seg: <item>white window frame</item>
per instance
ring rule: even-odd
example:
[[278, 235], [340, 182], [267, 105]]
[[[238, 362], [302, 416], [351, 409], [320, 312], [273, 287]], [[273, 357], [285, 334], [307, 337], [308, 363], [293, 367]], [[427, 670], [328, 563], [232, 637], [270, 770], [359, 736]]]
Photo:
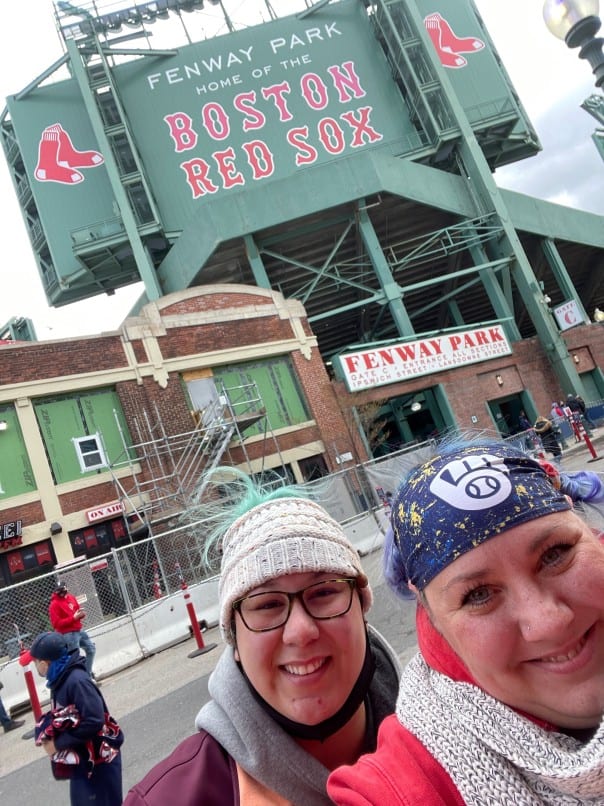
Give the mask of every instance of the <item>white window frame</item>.
[[[100, 469], [107, 468], [108, 464], [101, 438], [99, 432], [81, 437], [72, 439], [82, 474]], [[90, 446], [86, 446], [86, 443], [94, 443], [94, 447]]]

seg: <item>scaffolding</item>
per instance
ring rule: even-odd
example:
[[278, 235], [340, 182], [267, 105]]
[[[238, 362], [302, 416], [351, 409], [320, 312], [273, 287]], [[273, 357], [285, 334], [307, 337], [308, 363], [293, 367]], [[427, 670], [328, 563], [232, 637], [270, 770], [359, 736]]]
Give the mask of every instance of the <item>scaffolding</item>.
[[226, 389], [222, 383], [216, 382], [218, 396], [202, 410], [191, 411], [194, 429], [173, 435], [167, 432], [157, 404], [153, 405], [152, 415], [145, 409], [131, 424], [135, 442], [131, 441], [115, 415], [124, 450], [110, 466], [117, 497], [123, 505], [126, 521], [131, 537], [145, 536], [153, 533], [153, 527], [161, 524], [164, 530], [166, 523], [180, 516], [202, 495], [209, 472], [222, 463], [234, 464], [229, 452], [235, 445], [241, 450], [244, 468], [252, 474], [252, 464], [246, 444], [245, 432], [258, 423], [262, 424], [262, 461], [272, 454], [277, 456], [282, 466], [283, 460], [277, 439], [271, 427], [265, 405], [254, 382]]

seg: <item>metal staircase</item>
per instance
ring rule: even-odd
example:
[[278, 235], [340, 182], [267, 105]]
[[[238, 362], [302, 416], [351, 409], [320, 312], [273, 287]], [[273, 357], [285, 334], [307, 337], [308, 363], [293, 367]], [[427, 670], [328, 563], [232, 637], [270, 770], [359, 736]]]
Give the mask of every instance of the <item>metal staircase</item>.
[[[259, 396], [237, 401], [235, 389], [230, 394], [225, 389], [203, 412], [191, 412], [196, 426], [190, 431], [168, 435], [156, 404], [151, 418], [146, 410], [134, 421], [135, 443], [130, 442], [116, 418], [122, 439], [123, 453], [110, 465], [117, 496], [124, 504], [127, 519], [135, 532], [142, 523], [152, 533], [153, 527], [179, 517], [204, 491], [203, 478], [223, 461], [232, 442], [242, 450], [245, 461], [249, 468], [250, 463], [245, 446], [244, 431], [264, 419], [266, 423], [265, 435], [269, 431], [265, 409]], [[278, 443], [271, 433], [278, 454]]]

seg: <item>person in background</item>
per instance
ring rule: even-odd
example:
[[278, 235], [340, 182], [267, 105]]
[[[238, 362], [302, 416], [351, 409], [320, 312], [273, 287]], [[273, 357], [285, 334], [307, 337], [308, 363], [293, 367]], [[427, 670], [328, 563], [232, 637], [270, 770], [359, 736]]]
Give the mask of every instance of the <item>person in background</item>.
[[539, 447], [538, 441], [535, 437], [532, 424], [528, 418], [524, 410], [520, 410], [518, 417], [518, 425], [522, 433], [525, 432], [524, 445], [527, 450], [535, 449]]
[[[179, 806], [235, 806], [253, 804], [324, 806], [330, 802], [325, 789], [329, 771], [344, 763], [352, 763], [363, 753], [375, 748], [378, 726], [394, 710], [400, 670], [396, 656], [383, 638], [365, 622], [373, 597], [358, 554], [337, 521], [295, 487], [282, 487], [267, 491], [230, 467], [216, 472], [235, 474], [233, 482], [222, 482], [219, 491], [231, 497], [232, 507], [220, 505], [228, 520], [216, 526], [209, 540], [209, 548], [222, 555], [219, 588], [220, 628], [226, 647], [209, 681], [210, 702], [201, 709], [195, 722], [199, 732], [182, 742], [170, 756], [155, 767], [126, 795], [125, 806], [160, 806], [177, 801]], [[198, 510], [208, 519], [211, 505], [207, 492]]]
[[588, 412], [587, 407], [583, 399], [580, 395], [575, 395], [575, 399], [579, 405], [582, 417], [584, 421], [590, 429], [594, 429], [596, 427], [594, 422], [591, 419]]
[[56, 632], [43, 632], [35, 638], [28, 652], [40, 676], [46, 677], [51, 696], [51, 710], [42, 716], [36, 725], [36, 743], [43, 748], [50, 758], [52, 771], [55, 779], [69, 779], [71, 806], [122, 806], [122, 769], [120, 748], [124, 739], [122, 731], [110, 715], [103, 697], [85, 667], [85, 661], [75, 649], [70, 651], [66, 641], [66, 636]]
[[565, 416], [563, 409], [557, 401], [553, 401], [551, 405], [551, 409], [550, 414], [552, 419], [554, 419]]
[[518, 422], [519, 426], [522, 431], [527, 431], [532, 429], [533, 427], [524, 410], [520, 410], [518, 417]]
[[562, 422], [565, 418], [564, 412], [560, 405], [554, 400], [551, 405], [550, 418], [554, 427], [557, 432], [557, 438], [560, 445], [563, 450], [567, 448], [567, 445], [563, 435], [562, 426]]
[[562, 450], [558, 442], [556, 430], [552, 422], [544, 416], [540, 415], [535, 422], [534, 428], [535, 432], [539, 437], [544, 449], [553, 455], [554, 461], [559, 462], [562, 454]]
[[96, 648], [88, 633], [82, 628], [82, 621], [86, 618], [86, 613], [80, 606], [75, 596], [70, 593], [65, 584], [59, 582], [51, 597], [49, 608], [49, 619], [54, 630], [65, 637], [68, 646], [71, 650], [83, 648], [86, 658], [86, 669], [94, 680], [93, 664]]
[[588, 436], [591, 437], [592, 435], [590, 428], [585, 417], [586, 407], [584, 402], [579, 400], [575, 395], [569, 393], [567, 396], [566, 406], [571, 410], [573, 419], [577, 426], [584, 428]]
[[421, 804], [425, 806], [496, 804], [592, 804], [604, 802], [604, 546], [599, 535], [573, 509], [572, 500], [554, 487], [541, 463], [498, 439], [444, 444], [435, 456], [410, 472], [395, 495], [391, 537], [385, 545], [385, 575], [394, 592], [414, 591], [417, 599], [417, 632], [420, 651], [403, 671], [396, 713], [381, 724], [377, 752], [331, 774], [327, 789], [335, 804]]
[[581, 443], [582, 439], [576, 416], [574, 411], [567, 405], [566, 401], [561, 401], [560, 405], [573, 433], [575, 439], [575, 443]]
[[[12, 719], [6, 710], [1, 697], [0, 698], [0, 723], [3, 727], [3, 731], [6, 733], [19, 728], [25, 724], [25, 720], [16, 720]], [[0, 681], [0, 691], [3, 687], [3, 685]]]

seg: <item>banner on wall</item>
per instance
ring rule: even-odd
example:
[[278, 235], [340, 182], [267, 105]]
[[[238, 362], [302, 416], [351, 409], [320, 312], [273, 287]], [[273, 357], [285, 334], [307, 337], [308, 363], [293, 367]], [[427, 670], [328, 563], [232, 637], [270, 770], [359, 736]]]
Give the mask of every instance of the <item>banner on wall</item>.
[[0, 525], [0, 551], [6, 549], [14, 547], [22, 544], [22, 523], [21, 519], [16, 521], [8, 522]]
[[100, 506], [92, 510], [86, 511], [86, 518], [89, 523], [93, 523], [116, 515], [122, 514], [125, 510], [125, 506], [123, 502], [119, 501]]
[[571, 328], [585, 323], [584, 316], [577, 301], [573, 299], [564, 303], [552, 310], [554, 314], [558, 327], [562, 332]]
[[494, 326], [464, 331], [417, 340], [392, 344], [340, 355], [335, 360], [349, 391], [358, 391], [401, 381], [511, 354], [512, 350], [501, 325]]

